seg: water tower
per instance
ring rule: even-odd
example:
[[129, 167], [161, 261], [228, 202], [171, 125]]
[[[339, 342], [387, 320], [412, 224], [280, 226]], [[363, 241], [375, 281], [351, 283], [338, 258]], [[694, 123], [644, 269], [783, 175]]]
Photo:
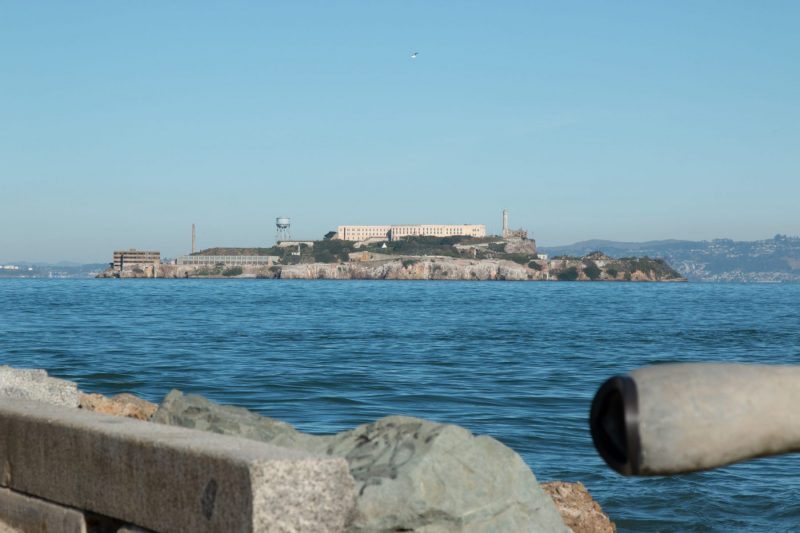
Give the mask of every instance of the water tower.
[[290, 218], [285, 216], [280, 216], [276, 218], [276, 242], [280, 242], [286, 240], [291, 240], [290, 225]]

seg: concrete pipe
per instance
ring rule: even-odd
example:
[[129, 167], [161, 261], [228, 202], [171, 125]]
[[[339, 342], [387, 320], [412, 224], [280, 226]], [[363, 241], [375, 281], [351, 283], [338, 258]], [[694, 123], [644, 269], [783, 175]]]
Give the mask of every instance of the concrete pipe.
[[709, 469], [748, 459], [800, 450], [800, 367], [734, 364], [667, 364], [640, 368], [627, 375], [612, 377], [601, 386], [592, 403], [590, 419], [591, 434], [597, 451], [610, 467], [624, 475], [668, 475]]

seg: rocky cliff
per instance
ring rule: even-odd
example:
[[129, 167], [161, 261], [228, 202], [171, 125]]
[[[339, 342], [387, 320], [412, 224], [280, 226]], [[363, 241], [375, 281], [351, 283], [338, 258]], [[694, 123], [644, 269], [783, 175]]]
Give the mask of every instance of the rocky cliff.
[[226, 278], [231, 277], [296, 279], [435, 280], [582, 281], [686, 281], [663, 261], [643, 258], [613, 259], [597, 254], [581, 258], [561, 258], [550, 260], [532, 260], [522, 264], [514, 261], [498, 259], [461, 259], [441, 256], [407, 257], [340, 263], [306, 263], [265, 267], [243, 267], [234, 271], [220, 267], [202, 267], [182, 265], [159, 265], [154, 272], [132, 267], [121, 272], [110, 269], [98, 276], [131, 278], [142, 277], [175, 278]]

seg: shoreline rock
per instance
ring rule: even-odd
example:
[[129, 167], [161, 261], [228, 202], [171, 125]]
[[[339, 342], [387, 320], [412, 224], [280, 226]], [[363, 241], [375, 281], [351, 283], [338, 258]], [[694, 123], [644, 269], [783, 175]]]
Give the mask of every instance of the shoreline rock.
[[207, 266], [176, 265], [159, 265], [153, 275], [131, 265], [121, 272], [109, 268], [96, 277], [103, 278], [120, 278], [223, 279], [246, 278], [277, 279], [376, 280], [527, 281], [596, 281], [619, 282], [685, 282], [685, 279], [657, 260], [632, 259], [628, 260], [618, 260], [595, 254], [584, 258], [564, 258], [549, 260], [537, 260], [524, 264], [505, 259], [466, 259], [443, 256], [400, 256], [367, 261], [355, 261], [343, 263], [304, 263], [289, 265], [257, 266], [241, 266], [241, 274], [234, 276], [225, 276], [222, 270], [211, 272]]
[[78, 386], [73, 382], [56, 378], [50, 377], [46, 371], [41, 369], [18, 369], [3, 365], [0, 369], [0, 397], [5, 397], [26, 400], [32, 400], [69, 407], [77, 407], [79, 403]]
[[132, 394], [126, 393], [118, 394], [112, 397], [108, 397], [95, 393], [81, 393], [79, 394], [80, 408], [96, 412], [125, 417], [146, 421], [150, 419], [157, 409], [157, 405], [140, 398]]
[[616, 526], [602, 510], [599, 504], [594, 500], [581, 482], [574, 482], [553, 481], [541, 483], [542, 489], [551, 496], [565, 524], [575, 533], [616, 533]]
[[166, 397], [153, 417], [153, 422], [205, 430], [227, 435], [240, 436], [321, 455], [342, 457], [348, 461], [357, 490], [356, 514], [348, 532], [379, 531], [453, 532], [460, 531], [534, 531], [549, 532], [568, 531], [549, 496], [541, 489], [533, 473], [518, 454], [495, 439], [487, 436], [474, 436], [464, 428], [402, 416], [391, 416], [330, 436], [307, 435], [289, 425], [242, 409], [217, 404], [199, 396], [187, 395], [174, 389]]
[[[300, 432], [290, 425], [238, 407], [220, 405], [201, 397], [172, 391], [159, 406], [128, 393], [108, 397], [81, 391], [71, 407], [169, 425], [179, 426], [261, 441], [315, 455], [341, 457], [347, 461], [358, 495], [355, 512], [347, 532], [384, 531], [414, 531], [421, 533], [468, 531], [525, 531], [591, 533], [614, 533], [617, 529], [581, 483], [551, 482], [539, 484], [534, 474], [517, 453], [491, 437], [473, 435], [462, 427], [401, 416], [391, 416], [334, 435], [320, 436]], [[78, 389], [74, 383], [47, 377], [46, 371], [0, 367], [0, 397], [31, 399], [26, 387], [40, 388], [42, 382], [55, 384], [58, 391]], [[36, 400], [64, 406], [59, 396], [50, 394]]]

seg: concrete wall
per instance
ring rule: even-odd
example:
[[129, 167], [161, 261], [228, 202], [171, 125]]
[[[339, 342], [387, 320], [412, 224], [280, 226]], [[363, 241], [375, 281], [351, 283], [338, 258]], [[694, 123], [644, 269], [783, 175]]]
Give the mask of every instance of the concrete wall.
[[[37, 401], [0, 398], [0, 522], [22, 531], [85, 532], [89, 519], [106, 523], [102, 531], [115, 531], [126, 524], [161, 532], [341, 531], [346, 527], [355, 503], [354, 483], [345, 459], [318, 456], [244, 439], [116, 417]], [[34, 526], [41, 522], [51, 526]]]

